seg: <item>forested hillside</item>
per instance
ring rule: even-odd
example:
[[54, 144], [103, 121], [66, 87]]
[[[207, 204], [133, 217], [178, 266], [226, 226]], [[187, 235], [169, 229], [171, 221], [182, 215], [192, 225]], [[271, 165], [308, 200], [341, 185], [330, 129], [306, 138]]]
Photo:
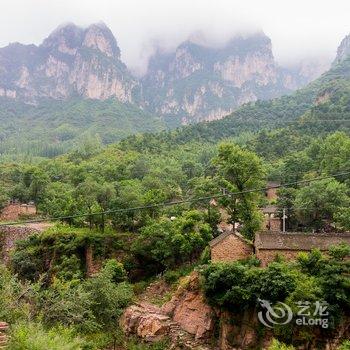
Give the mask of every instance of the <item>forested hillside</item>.
[[134, 133], [159, 131], [163, 129], [164, 125], [160, 118], [143, 111], [134, 105], [122, 103], [113, 99], [103, 101], [93, 100], [83, 100], [79, 98], [62, 101], [57, 101], [52, 99], [42, 100], [39, 106], [34, 106], [3, 98], [0, 101], [1, 105], [0, 116], [0, 154], [4, 157], [14, 155], [25, 155], [45, 157], [52, 157], [64, 153], [90, 138], [99, 139], [101, 144], [108, 144], [116, 142]]
[[178, 129], [172, 132], [137, 136], [132, 136], [122, 142], [128, 146], [136, 149], [156, 147], [157, 142], [162, 145], [181, 144], [192, 141], [215, 143], [222, 139], [233, 137], [247, 133], [283, 129], [274, 133], [280, 133], [281, 138], [287, 133], [307, 134], [311, 136], [338, 130], [348, 131], [350, 126], [350, 100], [349, 96], [350, 88], [350, 58], [339, 63], [311, 84], [291, 95], [268, 101], [260, 101], [243, 106], [235, 112], [221, 120], [193, 125]]
[[[340, 62], [318, 80], [292, 95], [270, 101], [248, 104], [223, 120], [184, 127], [179, 129], [126, 137], [132, 128], [162, 129], [162, 123], [147, 115], [152, 125], [141, 124], [147, 121], [130, 105], [120, 105], [111, 100], [95, 102], [77, 100], [49, 103], [39, 108], [22, 105], [20, 112], [6, 101], [6, 112], [0, 114], [4, 124], [2, 138], [2, 161], [0, 165], [0, 209], [11, 201], [22, 203], [34, 202], [38, 210], [36, 216], [21, 215], [14, 221], [4, 220], [0, 225], [0, 249], [7, 266], [0, 266], [0, 319], [10, 324], [9, 350], [110, 350], [168, 350], [175, 341], [163, 335], [174, 332], [183, 336], [184, 331], [173, 328], [174, 322], [165, 330], [161, 327], [164, 314], [157, 318], [156, 314], [166, 302], [178, 303], [182, 295], [191, 295], [184, 301], [200, 299], [199, 319], [209, 307], [215, 308], [215, 324], [204, 349], [213, 349], [219, 342], [218, 331], [226, 321], [232, 328], [252, 315], [255, 321], [260, 299], [269, 299], [275, 307], [283, 303], [295, 311], [297, 301], [324, 302], [329, 306], [329, 330], [316, 323], [307, 328], [294, 324], [278, 324], [268, 330], [259, 324], [255, 330], [259, 340], [269, 339], [268, 350], [312, 348], [348, 350], [348, 328], [350, 317], [349, 245], [330, 246], [323, 254], [320, 250], [301, 251], [292, 262], [278, 253], [266, 268], [253, 254], [246, 259], [228, 263], [211, 262], [208, 244], [226, 228], [236, 227], [240, 239], [250, 247], [257, 232], [266, 226], [262, 209], [268, 206], [276, 206], [276, 218], [285, 216], [286, 231], [299, 231], [303, 233], [345, 235], [350, 229], [350, 58]], [[137, 328], [135, 340], [121, 325], [126, 308], [133, 302], [140, 318], [142, 304], [147, 304], [153, 321]], [[21, 224], [28, 228], [43, 221], [50, 227], [5, 246], [7, 232]], [[268, 180], [280, 183], [277, 199], [267, 199], [266, 192]], [[231, 333], [224, 338], [233, 346], [239, 342], [239, 335]], [[197, 286], [192, 286], [190, 278], [181, 279], [194, 270], [197, 277]], [[11, 156], [18, 154], [41, 156], [12, 161]], [[50, 110], [52, 120], [41, 119], [41, 110], [44, 115]], [[157, 333], [153, 339], [146, 336], [150, 329]], [[40, 134], [44, 127], [49, 129], [43, 138]], [[67, 112], [67, 118], [57, 117], [63, 111]], [[192, 334], [197, 342], [197, 330]], [[11, 112], [13, 119], [5, 118]]]
[[[122, 349], [168, 349], [167, 341], [150, 345], [135, 345], [132, 339], [124, 337], [116, 324], [124, 308], [143, 293], [155, 275], [164, 274], [163, 281], [169, 284], [169, 293], [180, 284], [179, 278], [189, 273], [196, 265], [209, 263], [208, 242], [219, 234], [217, 226], [218, 222], [239, 223], [241, 233], [250, 241], [262, 224], [261, 207], [268, 204], [262, 191], [268, 178], [284, 183], [301, 181], [280, 190], [277, 204], [280, 214], [284, 208], [288, 216], [287, 229], [322, 232], [350, 230], [349, 203], [350, 138], [346, 133], [336, 132], [324, 138], [299, 139], [298, 152], [285, 152], [270, 159], [270, 150], [261, 158], [253, 150], [266, 150], [271, 141], [261, 137], [253, 137], [239, 146], [231, 142], [214, 145], [210, 143], [189, 142], [172, 148], [138, 151], [114, 145], [102, 150], [88, 146], [54, 159], [42, 161], [36, 164], [1, 164], [0, 169], [1, 201], [3, 205], [11, 198], [26, 202], [34, 200], [43, 219], [59, 218], [60, 224], [17, 243], [12, 255], [10, 268], [15, 276], [5, 269], [0, 270], [1, 319], [12, 324], [10, 350], [26, 342], [29, 350], [33, 344], [50, 342], [61, 350], [62, 343], [77, 344], [77, 349], [106, 349], [114, 343]], [[331, 303], [332, 332], [343, 326], [342, 321], [349, 313], [348, 265], [342, 258], [349, 253], [349, 247], [335, 247], [331, 260], [317, 253], [301, 256], [297, 265], [278, 260], [265, 269], [258, 268], [256, 259], [230, 265], [210, 264], [202, 272], [206, 282], [203, 289], [212, 304], [224, 310], [235, 308], [235, 315], [239, 316], [236, 306], [249, 307], [271, 290], [277, 291], [272, 300], [292, 303], [299, 298], [303, 300], [321, 298]], [[296, 344], [318, 339], [319, 326], [309, 328], [307, 333], [294, 330]], [[279, 341], [294, 344], [289, 327], [273, 331]], [[94, 261], [101, 262], [102, 268], [90, 278], [86, 277]], [[168, 300], [169, 294], [158, 300], [156, 295], [148, 300], [158, 304]], [[225, 187], [233, 196], [220, 197]], [[230, 216], [222, 218], [218, 208], [224, 209]], [[93, 261], [87, 260], [89, 249], [93, 252]], [[217, 205], [210, 205], [210, 201], [217, 196]], [[244, 304], [240, 299], [240, 290], [244, 291]], [[164, 205], [171, 202], [180, 202], [173, 205]], [[26, 312], [30, 309], [30, 322]]]

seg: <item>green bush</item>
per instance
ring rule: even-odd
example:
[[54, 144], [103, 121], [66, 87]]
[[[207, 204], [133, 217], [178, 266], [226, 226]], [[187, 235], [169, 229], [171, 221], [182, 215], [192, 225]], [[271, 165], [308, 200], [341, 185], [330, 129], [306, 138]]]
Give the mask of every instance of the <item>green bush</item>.
[[350, 340], [345, 340], [347, 341], [344, 341], [340, 347], [339, 346], [338, 350], [350, 350]]
[[86, 344], [84, 340], [76, 336], [71, 329], [60, 327], [46, 330], [41, 323], [21, 323], [16, 325], [11, 329], [10, 340], [7, 350], [83, 350]]
[[113, 282], [118, 283], [125, 281], [126, 281], [127, 277], [127, 274], [125, 269], [124, 268], [123, 264], [114, 259], [109, 259], [104, 262], [104, 264], [103, 268], [101, 272], [101, 273], [109, 277]]
[[172, 284], [176, 282], [181, 276], [181, 275], [178, 271], [174, 271], [171, 270], [167, 271], [166, 271], [163, 276], [166, 283], [167, 282], [168, 284]]
[[132, 251], [142, 264], [143, 267], [147, 266], [154, 269], [154, 272], [159, 272], [168, 268], [172, 268], [185, 262], [196, 260], [207, 244], [212, 238], [212, 234], [210, 226], [205, 221], [205, 215], [199, 211], [193, 210], [184, 213], [183, 216], [177, 218], [173, 221], [167, 218], [163, 218], [159, 220], [153, 220], [143, 227], [140, 234], [132, 246]]
[[275, 302], [283, 300], [295, 289], [296, 283], [296, 276], [294, 271], [291, 271], [287, 265], [278, 263], [272, 263], [266, 269], [262, 269], [250, 264], [250, 261], [240, 262], [212, 264], [204, 268], [202, 272], [204, 279], [202, 286], [207, 297], [214, 304], [230, 310], [242, 309], [256, 305], [259, 298]]
[[31, 306], [28, 300], [32, 293], [32, 286], [28, 283], [23, 283], [17, 279], [17, 277], [12, 275], [8, 269], [4, 266], [0, 264], [0, 320], [11, 323], [15, 322], [20, 319], [28, 319], [31, 313]]
[[53, 326], [61, 325], [67, 327], [71, 326], [84, 333], [93, 332], [99, 329], [100, 327], [92, 310], [92, 302], [90, 292], [86, 291], [83, 284], [72, 281], [67, 282], [62, 280], [55, 279], [51, 285], [41, 290], [36, 296], [36, 305], [41, 317], [45, 324], [52, 327]]
[[293, 350], [296, 349], [292, 346], [289, 346], [278, 341], [279, 340], [273, 339], [272, 343], [268, 349], [269, 350]]

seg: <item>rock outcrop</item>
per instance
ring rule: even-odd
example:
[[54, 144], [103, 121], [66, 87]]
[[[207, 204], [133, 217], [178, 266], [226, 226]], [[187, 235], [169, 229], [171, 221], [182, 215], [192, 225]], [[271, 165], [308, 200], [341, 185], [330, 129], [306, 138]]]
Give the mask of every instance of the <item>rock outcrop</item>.
[[350, 35], [347, 35], [342, 41], [339, 46], [337, 50], [337, 54], [335, 59], [333, 63], [333, 65], [335, 65], [343, 61], [348, 58], [349, 58], [350, 54]]
[[155, 341], [163, 339], [169, 335], [170, 327], [172, 324], [170, 317], [163, 313], [161, 309], [153, 305], [145, 303], [140, 303], [142, 304], [133, 305], [126, 309], [120, 321], [122, 328], [127, 335], [131, 334], [136, 335], [146, 341]]
[[210, 349], [206, 343], [213, 334], [214, 326], [215, 314], [212, 308], [206, 304], [202, 294], [199, 292], [198, 274], [194, 273], [182, 281], [183, 285], [179, 287], [177, 291], [169, 302], [160, 307], [144, 302], [131, 306], [125, 310], [120, 322], [122, 328], [127, 335], [135, 335], [145, 341], [154, 341], [164, 339], [170, 339], [173, 348], [176, 349], [180, 346], [186, 349]]
[[76, 95], [93, 99], [105, 99], [113, 97], [122, 102], [133, 102], [135, 92], [139, 87], [138, 81], [133, 77], [120, 59], [120, 50], [110, 29], [102, 23], [97, 23], [84, 29], [71, 24], [60, 26], [39, 46], [15, 43], [0, 49], [0, 96], [11, 98], [20, 98], [27, 102], [36, 103], [41, 98], [65, 99]]
[[178, 119], [179, 122], [186, 123], [208, 120], [220, 119], [230, 113], [240, 105], [260, 99], [270, 99], [290, 92], [306, 84], [323, 72], [327, 69], [327, 65], [319, 65], [314, 62], [309, 69], [306, 61], [292, 68], [282, 68], [275, 61], [272, 52], [271, 40], [262, 32], [246, 37], [241, 36], [235, 37], [224, 46], [217, 48], [209, 47], [204, 44], [189, 40], [178, 46], [174, 52], [165, 53], [160, 50], [150, 59], [148, 70], [143, 80], [144, 91], [148, 107], [154, 112], [164, 116], [170, 120]]
[[2, 349], [6, 349], [7, 344], [8, 342], [8, 338], [7, 333], [9, 326], [6, 322], [0, 322], [0, 350]]
[[[152, 342], [165, 339], [170, 341], [169, 349], [228, 350], [268, 349], [274, 338], [278, 336], [278, 332], [274, 333], [274, 329], [264, 328], [258, 319], [258, 310], [254, 307], [243, 310], [229, 311], [211, 307], [206, 301], [200, 289], [199, 274], [194, 272], [180, 281], [180, 285], [171, 299], [160, 307], [145, 301], [145, 298], [141, 298], [142, 301], [126, 309], [120, 321], [120, 325], [126, 335], [137, 336], [141, 341]], [[346, 316], [333, 332], [326, 332], [321, 328], [314, 329], [312, 334], [306, 339], [304, 334], [297, 329], [293, 330], [293, 338], [298, 345], [297, 349], [308, 349], [312, 350], [321, 349], [334, 350], [338, 349], [342, 341], [349, 338], [350, 323]], [[157, 282], [153, 282], [152, 291], [156, 286]]]
[[[111, 31], [104, 23], [97, 23], [84, 28], [71, 24], [61, 25], [45, 39], [40, 46], [14, 43], [0, 49], [0, 97], [18, 100], [33, 104], [39, 104], [44, 99], [68, 99], [74, 97], [103, 100], [113, 98], [123, 103], [131, 103], [144, 110], [162, 117], [170, 126], [223, 118], [241, 105], [249, 102], [277, 97], [303, 86], [327, 69], [325, 65], [305, 62], [290, 69], [281, 68], [274, 59], [270, 39], [262, 33], [244, 37], [238, 36], [233, 38], [223, 46], [219, 47], [208, 46], [205, 42], [192, 39], [182, 43], [172, 52], [164, 52], [160, 49], [151, 57], [147, 72], [141, 80], [133, 76], [121, 60], [121, 53], [116, 40]], [[339, 52], [339, 57], [343, 55], [345, 49]]]
[[182, 329], [194, 336], [196, 340], [209, 338], [212, 334], [214, 327], [215, 314], [213, 309], [207, 304], [202, 294], [199, 290], [198, 274], [194, 273], [185, 280], [185, 285], [180, 287], [170, 301], [162, 306], [162, 310], [176, 322], [177, 322]]

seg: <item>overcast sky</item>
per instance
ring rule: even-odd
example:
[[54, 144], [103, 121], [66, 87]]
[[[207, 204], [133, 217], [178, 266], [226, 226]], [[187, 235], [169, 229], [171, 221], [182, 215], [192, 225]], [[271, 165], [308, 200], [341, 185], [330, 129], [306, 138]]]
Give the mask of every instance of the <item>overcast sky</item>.
[[172, 47], [187, 38], [192, 32], [202, 31], [213, 39], [222, 41], [238, 32], [251, 32], [261, 28], [272, 40], [274, 54], [278, 61], [283, 64], [311, 56], [334, 56], [338, 45], [343, 37], [350, 33], [350, 0], [1, 0], [0, 21], [0, 47], [4, 46], [11, 42], [33, 43], [38, 44], [56, 27], [63, 22], [73, 22], [84, 27], [92, 22], [103, 21], [110, 27], [117, 39], [122, 52], [122, 58], [130, 67], [139, 67], [145, 64], [152, 42], [160, 42]]

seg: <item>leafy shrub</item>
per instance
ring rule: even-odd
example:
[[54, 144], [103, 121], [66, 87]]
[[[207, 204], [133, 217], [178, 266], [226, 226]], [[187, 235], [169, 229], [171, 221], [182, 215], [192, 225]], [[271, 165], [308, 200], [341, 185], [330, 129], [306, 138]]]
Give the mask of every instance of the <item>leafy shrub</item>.
[[296, 349], [292, 346], [289, 346], [280, 342], [276, 339], [273, 339], [272, 343], [268, 349], [269, 350], [293, 350]]
[[37, 307], [40, 312], [42, 320], [44, 321], [46, 325], [53, 326], [62, 325], [66, 327], [73, 326], [78, 330], [84, 332], [92, 332], [98, 330], [100, 327], [92, 310], [92, 302], [90, 293], [85, 290], [83, 284], [72, 281], [67, 282], [62, 280], [55, 279], [51, 285], [39, 292], [36, 296]]
[[105, 261], [102, 271], [101, 272], [101, 273], [110, 278], [113, 282], [118, 283], [125, 281], [127, 277], [126, 271], [124, 268], [123, 264], [114, 259], [109, 259]]
[[343, 260], [345, 257], [350, 256], [350, 245], [349, 245], [345, 243], [341, 243], [343, 244], [335, 245], [330, 247], [329, 252], [330, 256], [337, 260]]
[[15, 322], [20, 319], [27, 319], [31, 312], [31, 308], [29, 302], [26, 301], [28, 296], [32, 295], [32, 287], [29, 283], [24, 284], [19, 281], [16, 277], [12, 275], [8, 269], [4, 266], [0, 264], [0, 320], [5, 321], [11, 323]]
[[202, 272], [204, 279], [202, 286], [206, 295], [209, 299], [214, 304], [230, 310], [241, 309], [256, 305], [258, 298], [265, 299], [274, 302], [283, 300], [296, 288], [296, 277], [295, 272], [290, 270], [288, 266], [284, 264], [274, 263], [270, 264], [266, 269], [261, 269], [250, 265], [249, 261], [245, 262], [222, 263], [209, 265]]
[[200, 259], [200, 263], [203, 264], [208, 264], [210, 262], [211, 256], [211, 251], [209, 246], [207, 246], [203, 251], [201, 254]]
[[165, 281], [169, 284], [172, 284], [176, 282], [181, 276], [181, 275], [178, 271], [174, 271], [170, 270], [168, 271], [166, 271], [163, 276]]
[[170, 268], [198, 257], [201, 252], [210, 240], [212, 236], [211, 228], [205, 221], [203, 213], [194, 210], [186, 212], [182, 217], [177, 217], [174, 221], [164, 218], [157, 221], [153, 220], [149, 224], [142, 228], [141, 233], [132, 246], [132, 250], [142, 263], [143, 267], [147, 265], [154, 268], [158, 272], [166, 268]]
[[345, 340], [347, 341], [344, 341], [340, 347], [339, 346], [338, 350], [350, 350], [350, 342], [349, 340]]
[[60, 327], [47, 330], [39, 323], [21, 323], [14, 326], [11, 331], [10, 341], [8, 346], [8, 350], [48, 350], [46, 349], [55, 350], [80, 350], [84, 348], [85, 343], [83, 339], [77, 337], [71, 329]]

